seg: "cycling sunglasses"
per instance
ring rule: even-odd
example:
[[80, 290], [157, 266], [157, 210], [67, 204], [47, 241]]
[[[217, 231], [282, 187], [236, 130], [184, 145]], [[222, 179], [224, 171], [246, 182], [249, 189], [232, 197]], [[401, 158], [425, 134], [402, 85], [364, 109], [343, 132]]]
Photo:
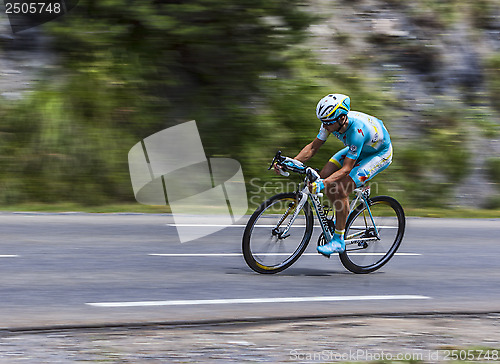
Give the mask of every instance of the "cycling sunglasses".
[[338, 121], [341, 115], [339, 115], [336, 119], [329, 121], [322, 121], [322, 124], [325, 125], [331, 125]]

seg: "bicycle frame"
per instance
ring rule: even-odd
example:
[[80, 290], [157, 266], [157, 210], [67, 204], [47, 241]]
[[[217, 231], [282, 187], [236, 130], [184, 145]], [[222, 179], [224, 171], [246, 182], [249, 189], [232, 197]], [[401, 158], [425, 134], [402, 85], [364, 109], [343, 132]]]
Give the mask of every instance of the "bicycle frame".
[[[291, 227], [307, 200], [309, 199], [318, 218], [326, 241], [330, 241], [333, 237], [332, 232], [329, 227], [328, 221], [321, 202], [319, 198], [323, 194], [312, 194], [308, 188], [308, 183], [320, 178], [319, 172], [310, 167], [302, 166], [306, 169], [298, 173], [305, 173], [304, 188], [296, 190], [299, 197], [299, 202], [289, 222], [284, 230], [280, 234], [281, 238], [286, 238]], [[355, 208], [357, 203], [361, 200], [369, 214], [375, 233], [375, 237], [368, 237], [360, 238], [367, 232], [365, 230], [351, 234], [345, 237], [346, 245], [357, 244], [360, 246], [370, 241], [380, 240], [380, 236], [368, 203], [368, 198], [370, 194], [370, 187], [364, 187], [355, 189], [356, 197], [351, 203], [349, 207], [350, 210], [348, 218]], [[275, 162], [281, 163], [291, 158], [281, 156], [281, 151], [278, 151], [275, 156], [268, 169], [271, 169]], [[278, 232], [278, 228], [288, 215], [290, 210], [290, 207], [285, 213], [275, 228], [275, 231]], [[284, 171], [279, 172], [285, 176], [289, 176], [289, 172]], [[367, 222], [365, 216], [365, 225], [368, 226]]]
[[[333, 237], [332, 231], [330, 230], [327, 217], [324, 211], [323, 206], [319, 198], [323, 194], [312, 194], [309, 190], [307, 186], [309, 179], [307, 176], [304, 181], [304, 188], [298, 190], [298, 195], [300, 198], [297, 206], [287, 226], [280, 236], [285, 237], [305, 203], [309, 199], [318, 218], [326, 241], [330, 241]], [[351, 245], [355, 244], [362, 245], [371, 241], [380, 240], [380, 236], [368, 203], [368, 199], [370, 192], [369, 187], [355, 189], [356, 198], [351, 202], [349, 216], [352, 212], [360, 199], [366, 207], [369, 214], [372, 225], [374, 227], [376, 236], [367, 238], [357, 238], [365, 233], [365, 230], [351, 234], [345, 238], [346, 245]], [[288, 216], [288, 210], [283, 217], [282, 220]], [[282, 221], [277, 225], [279, 226]]]

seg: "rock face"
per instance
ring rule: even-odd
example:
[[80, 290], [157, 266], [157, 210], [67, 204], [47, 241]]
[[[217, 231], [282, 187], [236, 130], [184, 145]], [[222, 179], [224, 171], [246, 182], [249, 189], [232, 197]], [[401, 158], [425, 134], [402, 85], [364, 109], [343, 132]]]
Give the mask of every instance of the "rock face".
[[[311, 28], [312, 44], [320, 61], [326, 64], [337, 64], [352, 70], [352, 59], [364, 60], [355, 65], [358, 78], [378, 80], [384, 78], [383, 90], [399, 105], [402, 116], [390, 121], [391, 132], [400, 140], [416, 141], [423, 137], [433, 119], [432, 110], [454, 110], [459, 114], [462, 109], [464, 116], [458, 115], [457, 120], [463, 119], [469, 140], [461, 146], [468, 149], [469, 160], [463, 163], [469, 166], [468, 172], [454, 188], [451, 205], [466, 207], [482, 207], [488, 204], [489, 199], [499, 191], [489, 178], [485, 170], [485, 161], [492, 156], [500, 156], [500, 144], [497, 137], [485, 136], [481, 126], [467, 114], [474, 110], [481, 113], [488, 119], [489, 127], [500, 131], [500, 115], [488, 99], [488, 82], [484, 67], [487, 59], [500, 51], [500, 3], [492, 4], [487, 13], [476, 19], [469, 16], [473, 10], [472, 6], [453, 9], [454, 13], [441, 8], [435, 9], [426, 8], [422, 2], [405, 2], [390, 0], [364, 0], [331, 2], [326, 0], [316, 0], [311, 3], [312, 12], [322, 14], [322, 20]], [[443, 178], [438, 170], [432, 173], [438, 183]]]
[[48, 44], [48, 39], [41, 33], [39, 28], [34, 28], [15, 34], [12, 33], [7, 18], [0, 18], [0, 94], [4, 99], [13, 100], [22, 98], [24, 93], [32, 88], [32, 84], [39, 79], [44, 68], [49, 67], [55, 63], [55, 57], [50, 51]]

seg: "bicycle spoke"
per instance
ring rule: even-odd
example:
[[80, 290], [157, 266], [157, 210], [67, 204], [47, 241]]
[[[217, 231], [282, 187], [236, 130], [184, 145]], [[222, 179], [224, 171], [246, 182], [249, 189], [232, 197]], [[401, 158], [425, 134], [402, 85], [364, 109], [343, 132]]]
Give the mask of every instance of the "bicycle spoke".
[[[265, 255], [269, 253], [271, 249], [275, 244], [277, 242], [273, 241], [275, 238], [275, 237], [271, 235], [268, 239], [266, 243], [262, 245], [265, 247], [261, 250], [265, 250], [261, 254]], [[265, 248], [267, 245], [267, 249]]]

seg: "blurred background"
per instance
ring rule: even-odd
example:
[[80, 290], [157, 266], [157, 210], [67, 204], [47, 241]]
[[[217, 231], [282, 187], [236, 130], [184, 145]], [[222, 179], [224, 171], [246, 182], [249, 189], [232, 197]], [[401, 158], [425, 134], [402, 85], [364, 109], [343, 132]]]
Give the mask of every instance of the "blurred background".
[[[316, 136], [320, 125], [314, 114], [317, 101], [330, 92], [349, 94], [352, 109], [377, 116], [385, 122], [394, 143], [394, 164], [374, 179], [380, 193], [388, 193], [400, 200], [408, 210], [421, 210], [465, 208], [488, 209], [499, 217], [500, 205], [500, 4], [499, 0], [416, 0], [411, 2], [400, 0], [185, 0], [83, 0], [67, 15], [39, 27], [12, 34], [6, 15], [0, 15], [0, 209], [66, 204], [85, 207], [135, 203], [127, 161], [128, 151], [138, 141], [160, 130], [195, 118], [208, 157], [231, 157], [241, 162], [250, 195], [276, 193], [272, 190], [262, 191], [256, 186], [279, 179], [266, 169], [277, 149], [292, 157]], [[332, 137], [310, 164], [319, 168], [343, 145]]]

